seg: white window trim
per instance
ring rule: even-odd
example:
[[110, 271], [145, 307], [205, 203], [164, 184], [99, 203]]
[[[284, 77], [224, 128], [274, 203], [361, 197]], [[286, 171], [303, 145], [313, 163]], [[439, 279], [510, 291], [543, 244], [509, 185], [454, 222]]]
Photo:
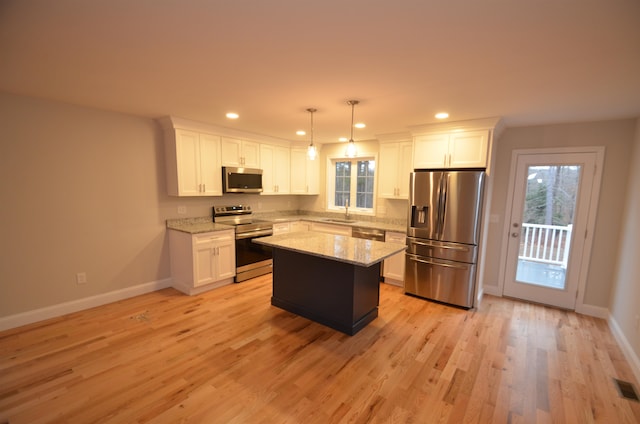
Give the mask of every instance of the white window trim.
[[[335, 170], [334, 161], [349, 161], [374, 160], [376, 165], [376, 171], [374, 176], [373, 199], [373, 204], [371, 209], [367, 209], [354, 207], [349, 206], [349, 212], [354, 214], [375, 216], [377, 201], [377, 185], [379, 174], [379, 163], [377, 153], [370, 153], [364, 152], [352, 158], [341, 155], [337, 155], [327, 156], [326, 171], [326, 193], [327, 197], [326, 202], [326, 211], [333, 212], [344, 212], [345, 208], [341, 206], [334, 206], [335, 192]], [[352, 179], [352, 189], [356, 183], [355, 179]], [[352, 190], [352, 196], [355, 196], [355, 191]]]

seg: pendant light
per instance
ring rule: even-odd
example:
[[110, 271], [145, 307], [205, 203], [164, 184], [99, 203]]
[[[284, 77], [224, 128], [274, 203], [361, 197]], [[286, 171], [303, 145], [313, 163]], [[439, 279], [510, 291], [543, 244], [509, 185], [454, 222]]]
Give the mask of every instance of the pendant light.
[[346, 103], [350, 105], [352, 109], [351, 120], [351, 135], [347, 145], [346, 151], [345, 152], [346, 156], [352, 158], [356, 156], [357, 152], [355, 143], [353, 139], [354, 119], [354, 111], [355, 105], [359, 104], [359, 100], [350, 100]]
[[305, 109], [310, 113], [310, 121], [311, 125], [310, 136], [310, 145], [308, 146], [307, 153], [309, 159], [314, 161], [317, 155], [317, 151], [315, 146], [313, 142], [313, 113], [317, 111], [317, 109], [313, 108], [307, 108], [309, 109]]

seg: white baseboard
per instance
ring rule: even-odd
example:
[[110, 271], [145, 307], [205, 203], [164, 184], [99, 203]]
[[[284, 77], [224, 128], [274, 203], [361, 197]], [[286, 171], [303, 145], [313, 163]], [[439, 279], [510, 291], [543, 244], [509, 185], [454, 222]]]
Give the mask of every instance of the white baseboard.
[[576, 304], [575, 312], [585, 315], [601, 318], [607, 320], [609, 316], [609, 310], [606, 308], [592, 305], [584, 304]]
[[77, 300], [67, 302], [17, 314], [0, 318], [0, 331], [14, 328], [44, 320], [83, 310], [132, 297], [166, 288], [171, 287], [172, 279], [168, 278], [118, 290]]
[[625, 356], [629, 363], [633, 373], [636, 379], [636, 381], [640, 382], [640, 358], [634, 351], [626, 337], [622, 331], [614, 317], [611, 315], [609, 315], [607, 320], [610, 328], [615, 338], [622, 350]]
[[484, 286], [483, 287], [483, 293], [486, 294], [495, 296], [500, 297], [502, 297], [502, 293], [500, 291], [498, 286], [492, 286], [486, 285]]

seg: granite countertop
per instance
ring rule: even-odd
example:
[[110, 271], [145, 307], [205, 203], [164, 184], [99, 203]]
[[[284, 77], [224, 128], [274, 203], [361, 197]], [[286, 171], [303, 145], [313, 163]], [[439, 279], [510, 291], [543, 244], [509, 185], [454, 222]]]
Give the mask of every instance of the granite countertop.
[[310, 232], [296, 232], [254, 239], [253, 242], [273, 247], [299, 252], [366, 267], [374, 264], [405, 250], [405, 246], [396, 244], [329, 234], [309, 231]]
[[330, 218], [321, 216], [309, 215], [292, 215], [286, 216], [268, 217], [266, 218], [276, 223], [281, 222], [285, 222], [302, 221], [313, 222], [354, 227], [360, 227], [376, 229], [395, 232], [404, 233], [407, 231], [406, 224], [391, 223], [372, 221], [358, 220], [356, 216], [352, 222], [342, 222], [331, 220], [336, 218]]
[[[358, 220], [356, 216], [352, 222], [337, 222], [333, 220], [336, 214], [332, 214], [330, 217], [318, 215], [297, 215], [293, 214], [289, 215], [280, 215], [264, 214], [254, 213], [255, 219], [262, 219], [274, 222], [272, 223], [302, 221], [313, 222], [354, 227], [360, 227], [380, 229], [380, 230], [406, 233], [406, 224], [394, 222], [382, 222], [376, 221]], [[211, 217], [197, 217], [193, 218], [168, 219], [166, 222], [166, 228], [174, 230], [194, 234], [227, 230], [235, 227], [232, 226], [213, 222]]]
[[202, 217], [204, 218], [168, 219], [166, 224], [167, 228], [191, 234], [196, 234], [234, 229], [234, 227], [230, 225], [226, 225], [213, 222], [211, 218]]

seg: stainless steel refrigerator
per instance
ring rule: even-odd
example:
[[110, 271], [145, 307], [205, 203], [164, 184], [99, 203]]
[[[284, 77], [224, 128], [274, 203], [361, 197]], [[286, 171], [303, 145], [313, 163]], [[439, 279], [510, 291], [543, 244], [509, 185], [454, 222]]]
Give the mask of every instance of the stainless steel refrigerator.
[[474, 307], [476, 277], [476, 270], [482, 213], [483, 194], [486, 176], [484, 170], [468, 170], [446, 171], [417, 170], [411, 174], [408, 217], [406, 262], [405, 273], [405, 293], [466, 308]]

